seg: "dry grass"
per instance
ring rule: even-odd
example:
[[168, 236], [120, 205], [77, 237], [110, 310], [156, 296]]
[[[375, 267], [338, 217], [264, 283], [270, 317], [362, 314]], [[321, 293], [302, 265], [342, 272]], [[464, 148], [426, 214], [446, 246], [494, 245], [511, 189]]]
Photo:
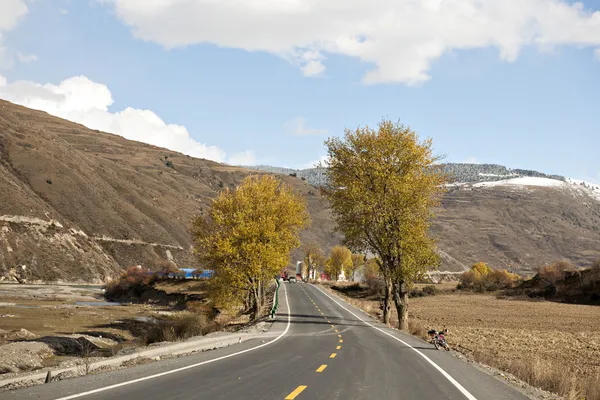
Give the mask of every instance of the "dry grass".
[[449, 331], [448, 340], [452, 346], [482, 362], [509, 372], [530, 384], [570, 398], [600, 400], [599, 376], [600, 372], [600, 341], [594, 333], [600, 331], [600, 307], [544, 302], [499, 299], [489, 295], [465, 295], [458, 294], [415, 299], [411, 302], [410, 311], [414, 319], [432, 327], [447, 327]]
[[182, 312], [168, 318], [161, 320], [154, 324], [150, 325], [144, 336], [144, 340], [147, 345], [152, 343], [169, 341], [170, 342], [184, 340], [189, 338], [206, 334], [214, 330], [214, 324], [210, 323], [205, 315], [188, 312]]
[[[428, 329], [449, 328], [448, 342], [455, 349], [482, 363], [501, 369], [532, 385], [561, 395], [568, 399], [600, 400], [600, 337], [595, 333], [600, 331], [600, 307], [549, 302], [503, 299], [497, 298], [492, 294], [455, 293], [409, 299], [409, 332], [421, 338]], [[376, 317], [381, 318], [378, 300], [343, 297], [349, 302]]]

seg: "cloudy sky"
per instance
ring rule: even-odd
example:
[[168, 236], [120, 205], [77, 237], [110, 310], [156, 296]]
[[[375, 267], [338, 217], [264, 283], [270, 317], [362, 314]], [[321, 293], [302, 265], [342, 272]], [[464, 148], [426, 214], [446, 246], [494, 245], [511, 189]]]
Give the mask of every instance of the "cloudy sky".
[[529, 168], [600, 183], [600, 0], [589, 0], [577, 3], [561, 0], [114, 0], [0, 0], [0, 97], [99, 129], [197, 156], [234, 164], [258, 163], [303, 168], [324, 155], [324, 139], [360, 125], [376, 125], [382, 118], [399, 119], [424, 136], [433, 138], [435, 149], [449, 161], [497, 163], [516, 168]]

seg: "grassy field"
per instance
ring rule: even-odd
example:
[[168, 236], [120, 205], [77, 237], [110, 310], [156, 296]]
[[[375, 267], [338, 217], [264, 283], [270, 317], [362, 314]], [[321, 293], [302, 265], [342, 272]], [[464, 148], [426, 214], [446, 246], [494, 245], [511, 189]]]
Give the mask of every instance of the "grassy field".
[[[475, 360], [511, 373], [526, 382], [572, 399], [600, 400], [600, 307], [518, 299], [497, 298], [496, 294], [451, 293], [448, 284], [445, 293], [433, 296], [411, 298], [409, 302], [409, 314], [412, 319], [411, 330], [413, 334], [421, 335], [428, 329], [449, 328], [448, 341], [451, 346]], [[346, 292], [352, 297], [350, 301], [376, 316], [380, 316], [377, 300], [357, 290]]]

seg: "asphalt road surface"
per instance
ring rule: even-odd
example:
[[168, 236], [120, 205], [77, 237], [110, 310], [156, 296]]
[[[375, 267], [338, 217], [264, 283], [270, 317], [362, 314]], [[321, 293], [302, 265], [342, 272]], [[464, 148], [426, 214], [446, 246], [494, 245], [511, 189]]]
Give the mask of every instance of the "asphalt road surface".
[[280, 294], [280, 307], [275, 324], [265, 337], [225, 348], [169, 360], [160, 361], [123, 370], [60, 381], [9, 392], [0, 392], [0, 399], [83, 399], [90, 400], [113, 399], [139, 400], [192, 399], [404, 399], [437, 399], [519, 400], [527, 398], [510, 387], [447, 352], [435, 350], [432, 346], [416, 338], [384, 327], [359, 310], [309, 284], [301, 283], [285, 283]]

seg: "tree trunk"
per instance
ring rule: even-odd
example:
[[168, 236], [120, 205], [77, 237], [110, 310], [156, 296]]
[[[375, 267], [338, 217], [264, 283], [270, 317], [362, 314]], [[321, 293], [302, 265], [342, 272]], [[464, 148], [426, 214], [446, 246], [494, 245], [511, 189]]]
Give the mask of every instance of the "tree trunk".
[[404, 282], [400, 281], [401, 282], [395, 282], [393, 290], [393, 298], [397, 312], [398, 316], [398, 329], [406, 331], [408, 330], [408, 293], [406, 290]]
[[385, 279], [385, 292], [383, 312], [383, 321], [385, 325], [389, 326], [390, 322], [392, 302], [392, 288], [393, 288], [391, 279], [387, 278], [383, 278]]

